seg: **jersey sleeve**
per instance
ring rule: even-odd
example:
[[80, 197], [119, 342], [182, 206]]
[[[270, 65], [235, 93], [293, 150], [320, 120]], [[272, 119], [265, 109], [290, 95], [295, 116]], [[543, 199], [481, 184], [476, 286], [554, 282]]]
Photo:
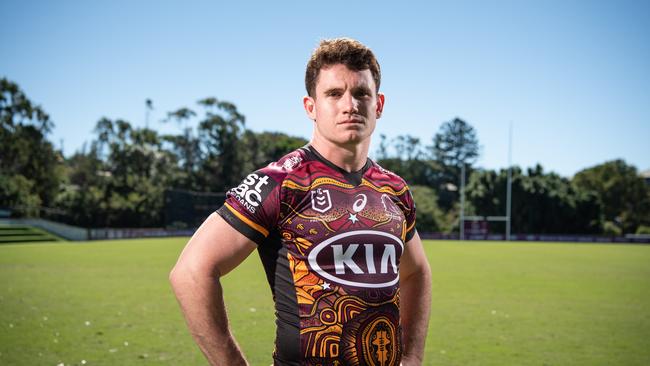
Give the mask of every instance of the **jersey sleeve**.
[[406, 243], [412, 239], [416, 232], [416, 209], [412, 194], [410, 190], [411, 189], [407, 189], [402, 198], [404, 204], [405, 210], [406, 229], [405, 242]]
[[238, 186], [228, 190], [224, 205], [218, 209], [217, 213], [235, 229], [259, 245], [263, 243], [275, 226], [279, 215], [280, 204], [279, 199], [279, 184], [267, 169], [262, 169], [249, 174]]

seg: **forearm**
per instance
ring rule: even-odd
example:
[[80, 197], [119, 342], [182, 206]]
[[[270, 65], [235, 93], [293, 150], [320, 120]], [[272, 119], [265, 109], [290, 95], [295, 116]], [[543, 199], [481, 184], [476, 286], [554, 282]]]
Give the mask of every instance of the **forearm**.
[[420, 271], [414, 273], [400, 283], [400, 313], [403, 335], [403, 358], [402, 365], [406, 366], [417, 365], [421, 365], [423, 360], [425, 342], [427, 334], [430, 311], [431, 299], [431, 276], [429, 268], [425, 267]]
[[219, 279], [208, 276], [203, 277], [186, 274], [176, 274], [172, 273], [171, 280], [173, 288], [182, 310], [189, 329], [194, 339], [212, 366], [225, 365], [248, 365], [243, 355], [230, 331], [223, 296], [222, 289]]

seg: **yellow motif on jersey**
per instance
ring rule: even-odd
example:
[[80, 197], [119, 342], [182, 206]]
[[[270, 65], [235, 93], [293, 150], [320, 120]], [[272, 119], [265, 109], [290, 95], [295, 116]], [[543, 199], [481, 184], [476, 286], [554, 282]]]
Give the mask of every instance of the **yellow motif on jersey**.
[[[282, 187], [292, 189], [303, 191], [309, 191], [320, 186], [330, 184], [338, 187], [351, 189], [356, 187], [348, 183], [345, 183], [329, 177], [321, 177], [313, 180], [309, 186], [303, 186], [293, 181], [287, 179], [282, 183]], [[409, 189], [406, 185], [398, 191], [391, 187], [386, 185], [380, 187], [375, 185], [364, 178], [363, 178], [360, 186], [365, 186], [381, 193], [387, 193], [396, 196], [398, 196], [404, 193]]]

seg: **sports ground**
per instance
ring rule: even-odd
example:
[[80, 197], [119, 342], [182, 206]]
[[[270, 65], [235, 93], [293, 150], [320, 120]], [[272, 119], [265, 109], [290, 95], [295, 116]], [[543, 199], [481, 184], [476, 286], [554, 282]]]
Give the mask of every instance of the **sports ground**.
[[[526, 243], [424, 241], [433, 274], [433, 304], [425, 358], [427, 365], [650, 365], [650, 246], [613, 244]], [[204, 365], [205, 361], [189, 335], [167, 280], [168, 274], [187, 238], [171, 238], [77, 243], [0, 244], [0, 365], [142, 365], [147, 364]], [[225, 295], [234, 332], [252, 365], [270, 365], [274, 334], [274, 319], [271, 295], [258, 257], [254, 253], [245, 263], [223, 279]]]

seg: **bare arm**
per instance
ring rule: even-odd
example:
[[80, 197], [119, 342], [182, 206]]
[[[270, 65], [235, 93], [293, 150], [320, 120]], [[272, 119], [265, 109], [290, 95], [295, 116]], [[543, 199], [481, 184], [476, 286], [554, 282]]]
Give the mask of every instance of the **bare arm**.
[[211, 365], [248, 365], [243, 355], [230, 331], [219, 278], [229, 272], [244, 260], [256, 247], [254, 243], [234, 229], [217, 214], [213, 213], [205, 221], [186, 245], [170, 275], [170, 281], [192, 335]]
[[402, 366], [421, 365], [423, 360], [425, 342], [428, 328], [431, 300], [431, 271], [418, 234], [413, 237], [405, 246], [405, 250], [400, 263], [400, 314], [404, 341]]

